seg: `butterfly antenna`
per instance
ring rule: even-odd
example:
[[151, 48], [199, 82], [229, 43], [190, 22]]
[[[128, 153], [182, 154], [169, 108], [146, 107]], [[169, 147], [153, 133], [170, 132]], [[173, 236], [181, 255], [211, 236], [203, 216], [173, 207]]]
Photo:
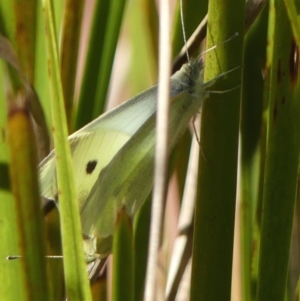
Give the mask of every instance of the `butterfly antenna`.
[[183, 36], [185, 48], [186, 55], [187, 57], [187, 61], [190, 62], [190, 60], [188, 52], [187, 42], [185, 28], [184, 22], [183, 9], [183, 0], [180, 0], [180, 14], [182, 29]]

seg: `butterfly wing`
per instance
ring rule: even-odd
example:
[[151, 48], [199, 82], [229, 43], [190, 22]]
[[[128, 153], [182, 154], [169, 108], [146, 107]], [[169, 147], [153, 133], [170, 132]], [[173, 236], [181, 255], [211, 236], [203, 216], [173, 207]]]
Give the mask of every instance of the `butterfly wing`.
[[[112, 237], [114, 229], [115, 218], [118, 212], [121, 208], [125, 208], [129, 216], [133, 216], [135, 212], [139, 209], [150, 192], [152, 187], [153, 179], [154, 156], [156, 129], [156, 116], [155, 112], [149, 118], [118, 152], [107, 166], [100, 172], [99, 176], [89, 194], [81, 212], [82, 229], [84, 234], [89, 237], [97, 239], [104, 242], [106, 238]], [[186, 89], [186, 81], [179, 76], [171, 79], [171, 90], [178, 92], [171, 98], [170, 117], [170, 127], [169, 150], [171, 151], [181, 135], [184, 131], [193, 115], [198, 111], [203, 100], [207, 95], [204, 89], [200, 89], [195, 92], [194, 87], [189, 86], [190, 89]], [[101, 243], [97, 250], [101, 252]], [[107, 241], [105, 247], [107, 251]]]
[[[92, 188], [100, 172], [110, 161], [117, 152], [153, 113], [156, 109], [156, 99], [157, 87], [154, 86], [143, 92], [112, 110], [102, 115], [84, 127], [68, 137], [70, 145], [73, 162], [75, 183], [79, 202], [79, 208], [82, 207], [88, 194]], [[56, 168], [55, 153], [54, 150], [39, 164], [39, 173], [40, 191], [41, 195], [48, 199], [57, 200], [58, 194], [56, 176]]]

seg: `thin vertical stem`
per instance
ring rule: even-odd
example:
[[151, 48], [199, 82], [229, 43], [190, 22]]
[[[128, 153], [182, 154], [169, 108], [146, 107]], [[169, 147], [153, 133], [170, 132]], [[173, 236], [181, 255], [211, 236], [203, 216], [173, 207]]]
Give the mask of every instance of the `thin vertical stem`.
[[168, 0], [162, 0], [160, 3], [160, 11], [159, 42], [159, 79], [158, 98], [157, 121], [156, 129], [158, 134], [157, 136], [154, 177], [154, 186], [152, 206], [152, 219], [150, 233], [149, 253], [146, 278], [145, 297], [145, 301], [150, 301], [154, 300], [156, 267], [162, 222], [163, 207], [166, 190], [167, 159], [168, 153], [168, 133], [169, 111], [170, 75], [170, 62], [171, 58], [170, 35], [170, 8]]

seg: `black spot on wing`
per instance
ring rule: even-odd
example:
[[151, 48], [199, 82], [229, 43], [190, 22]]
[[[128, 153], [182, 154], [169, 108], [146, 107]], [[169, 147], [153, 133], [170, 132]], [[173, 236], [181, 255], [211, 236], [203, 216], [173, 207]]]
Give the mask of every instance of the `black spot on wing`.
[[97, 165], [97, 160], [92, 160], [88, 162], [86, 166], [86, 173], [88, 174], [92, 174], [92, 173], [96, 167]]

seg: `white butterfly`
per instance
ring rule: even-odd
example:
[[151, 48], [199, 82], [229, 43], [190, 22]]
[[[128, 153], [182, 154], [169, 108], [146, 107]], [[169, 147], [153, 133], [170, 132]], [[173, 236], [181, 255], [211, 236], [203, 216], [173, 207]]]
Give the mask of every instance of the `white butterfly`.
[[[131, 217], [139, 209], [152, 189], [155, 139], [155, 124], [157, 100], [157, 86], [153, 86], [112, 110], [105, 113], [81, 129], [69, 136], [75, 180], [82, 225], [83, 234], [89, 244], [85, 249], [87, 258], [93, 258], [93, 254], [96, 250], [101, 256], [105, 256], [111, 252], [112, 239], [116, 214], [123, 206]], [[190, 120], [199, 110], [203, 101], [209, 94], [208, 88], [224, 73], [207, 83], [203, 83], [203, 63], [199, 58], [186, 64], [171, 77], [170, 138], [169, 144], [172, 149], [187, 126]], [[39, 165], [41, 195], [48, 199], [57, 200], [57, 188], [55, 155], [54, 150]], [[97, 239], [97, 247], [93, 246]]]

